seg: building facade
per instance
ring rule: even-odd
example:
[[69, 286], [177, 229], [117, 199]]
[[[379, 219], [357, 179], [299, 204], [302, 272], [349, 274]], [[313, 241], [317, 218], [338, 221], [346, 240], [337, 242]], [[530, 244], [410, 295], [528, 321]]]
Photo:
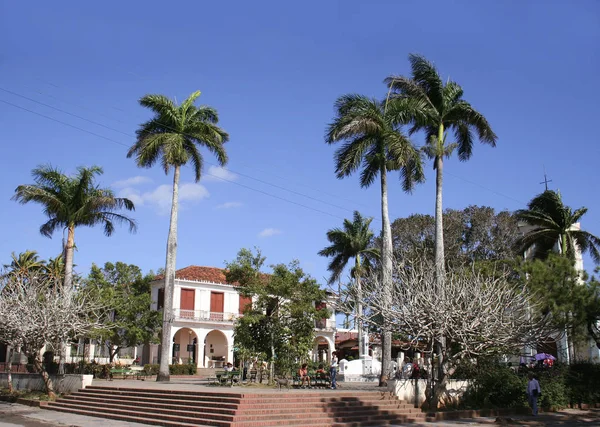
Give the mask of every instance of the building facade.
[[[229, 362], [233, 363], [233, 356], [235, 344], [233, 335], [235, 320], [242, 315], [246, 306], [252, 303], [251, 299], [241, 296], [237, 286], [226, 281], [224, 270], [213, 267], [190, 266], [176, 271], [171, 337], [171, 363], [178, 364], [192, 363], [200, 368], [219, 368]], [[335, 330], [335, 315], [332, 309], [331, 317], [316, 322], [314, 347], [311, 356], [315, 360], [329, 361], [334, 350]], [[164, 279], [160, 278], [152, 284], [152, 308], [158, 310], [164, 307]], [[160, 345], [146, 345], [141, 350], [141, 363], [159, 363]], [[314, 303], [327, 308], [328, 301]]]

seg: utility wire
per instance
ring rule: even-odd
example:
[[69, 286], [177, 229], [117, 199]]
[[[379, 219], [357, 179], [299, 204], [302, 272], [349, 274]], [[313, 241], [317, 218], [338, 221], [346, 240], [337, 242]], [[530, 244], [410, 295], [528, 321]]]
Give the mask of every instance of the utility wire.
[[[344, 220], [343, 217], [318, 209], [309, 206], [262, 190], [257, 189], [247, 185], [239, 183], [235, 181], [226, 179], [207, 172], [204, 173], [204, 174], [242, 187], [262, 194], [303, 208], [339, 219]], [[33, 114], [34, 114], [61, 124], [95, 136], [125, 147], [130, 147], [126, 144], [121, 142], [104, 136], [70, 124], [54, 118], [20, 106], [4, 100], [0, 98], [0, 102]]]
[[[44, 106], [85, 121], [132, 138], [138, 138], [134, 134], [123, 132], [93, 120], [88, 119], [53, 106], [20, 94], [0, 87], [0, 90], [10, 94]], [[353, 211], [345, 207], [337, 205], [321, 199], [266, 181], [231, 169], [227, 169], [236, 174], [272, 187], [289, 192], [332, 207], [353, 213]], [[210, 161], [205, 161], [206, 164], [219, 167], [219, 165]], [[127, 145], [115, 140], [109, 139], [113, 142], [128, 147]], [[168, 126], [163, 124], [164, 127], [171, 130], [176, 130]], [[49, 116], [42, 116], [47, 118]], [[33, 111], [25, 110], [31, 112]]]

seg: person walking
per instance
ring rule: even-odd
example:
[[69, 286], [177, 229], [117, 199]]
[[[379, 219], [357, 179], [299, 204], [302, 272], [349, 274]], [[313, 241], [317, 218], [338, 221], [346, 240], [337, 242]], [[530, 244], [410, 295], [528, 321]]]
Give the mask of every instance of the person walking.
[[538, 381], [535, 377], [533, 373], [530, 373], [526, 391], [530, 407], [532, 408], [532, 415], [537, 416], [538, 414], [538, 405], [537, 403], [538, 399], [541, 395], [541, 389]]
[[333, 352], [331, 362], [330, 369], [331, 389], [337, 389], [336, 375], [337, 375], [338, 360], [336, 352]]

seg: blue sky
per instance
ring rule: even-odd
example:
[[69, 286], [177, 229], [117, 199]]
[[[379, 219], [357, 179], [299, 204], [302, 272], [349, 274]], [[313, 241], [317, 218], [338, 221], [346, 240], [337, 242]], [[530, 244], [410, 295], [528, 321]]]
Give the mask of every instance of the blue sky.
[[[37, 164], [50, 163], [72, 173], [78, 165], [101, 165], [105, 171], [99, 182], [137, 201], [138, 234], [131, 235], [124, 227], [107, 239], [100, 229], [77, 229], [76, 271], [86, 274], [92, 262], [125, 261], [149, 270], [164, 266], [171, 179], [158, 169], [139, 169], [125, 154], [138, 124], [151, 117], [136, 101], [146, 93], [160, 93], [181, 100], [195, 90], [202, 90], [201, 102], [219, 109], [222, 127], [230, 133], [228, 171], [210, 169], [215, 160], [206, 152], [207, 172], [226, 177], [234, 183], [206, 176], [195, 186], [191, 169], [183, 170], [177, 265], [223, 266], [242, 247], [260, 246], [269, 263], [289, 262], [296, 257], [307, 272], [323, 282], [328, 261], [316, 255], [327, 243], [324, 233], [357, 210], [376, 218], [373, 227], [380, 228], [379, 186], [361, 190], [355, 177], [339, 181], [334, 176], [333, 148], [324, 144], [324, 129], [333, 117], [333, 103], [339, 95], [354, 92], [380, 98], [386, 93], [382, 81], [388, 74], [408, 74], [408, 53], [421, 53], [434, 62], [444, 77], [450, 76], [464, 87], [466, 99], [485, 114], [499, 138], [497, 149], [477, 144], [470, 162], [448, 161], [445, 168], [444, 206], [458, 209], [473, 204], [515, 210], [542, 190], [543, 166], [569, 206], [590, 208], [582, 227], [600, 235], [600, 216], [597, 127], [600, 110], [600, 49], [600, 3], [593, 1], [522, 1], [480, 2], [474, 1], [414, 1], [192, 2], [117, 2], [3, 3], [0, 7], [0, 33], [4, 42], [0, 57], [0, 139], [2, 148], [0, 178], [0, 263], [8, 263], [11, 251], [37, 250], [45, 259], [60, 252], [60, 233], [48, 240], [37, 232], [44, 218], [39, 205], [22, 206], [10, 200], [17, 185], [31, 182], [30, 172]], [[411, 195], [403, 194], [395, 176], [390, 181], [390, 218], [434, 211], [434, 174], [428, 163], [427, 181]]]

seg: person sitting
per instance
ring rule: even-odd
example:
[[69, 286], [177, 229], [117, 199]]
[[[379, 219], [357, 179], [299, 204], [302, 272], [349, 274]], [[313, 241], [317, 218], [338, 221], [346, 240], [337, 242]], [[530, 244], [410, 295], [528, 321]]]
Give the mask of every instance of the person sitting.
[[224, 368], [225, 371], [230, 372], [234, 370], [233, 367], [232, 363], [230, 362], [228, 362]]
[[311, 388], [311, 379], [309, 375], [308, 374], [308, 370], [307, 366], [308, 366], [305, 362], [298, 371], [298, 375], [300, 379], [301, 383], [301, 388], [305, 388], [303, 383], [307, 382], [309, 388]]
[[316, 375], [320, 377], [323, 376], [325, 376], [326, 373], [324, 369], [324, 365], [323, 364], [319, 364], [318, 369], [316, 371]]

